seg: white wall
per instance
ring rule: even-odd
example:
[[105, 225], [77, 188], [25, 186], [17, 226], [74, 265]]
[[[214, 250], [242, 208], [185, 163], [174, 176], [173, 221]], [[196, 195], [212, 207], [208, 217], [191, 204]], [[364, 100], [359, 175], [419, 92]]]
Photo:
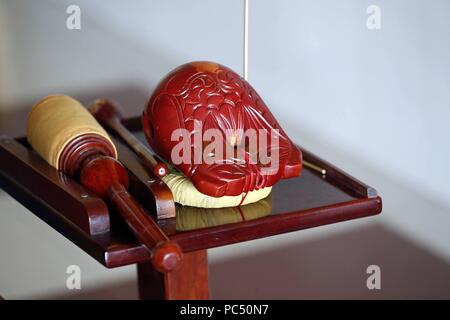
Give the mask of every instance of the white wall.
[[[384, 198], [384, 214], [377, 219], [450, 261], [450, 191], [448, 187], [450, 155], [449, 139], [450, 135], [450, 2], [445, 0], [426, 1], [414, 0], [284, 1], [250, 0], [250, 80], [293, 139], [377, 188]], [[7, 79], [8, 89], [0, 88], [0, 102], [17, 102], [36, 99], [53, 92], [72, 92], [131, 83], [149, 92], [165, 73], [178, 65], [191, 60], [215, 60], [240, 72], [242, 68], [242, 4], [241, 0], [225, 1], [162, 1], [112, 1], [0, 0], [2, 24], [0, 45], [10, 42], [8, 50], [0, 49], [0, 65], [13, 66], [3, 71], [1, 80]], [[133, 276], [130, 269], [118, 275], [102, 269], [80, 251], [4, 195], [0, 208], [0, 288], [5, 296], [24, 297], [61, 288], [61, 278], [53, 277], [70, 261], [77, 261], [88, 270], [88, 278], [103, 281]], [[324, 236], [369, 222], [361, 221], [326, 227], [211, 251], [211, 259], [223, 259], [232, 254], [244, 254], [246, 250], [297, 241], [310, 237]], [[32, 243], [52, 259], [40, 262], [42, 278], [33, 283], [23, 280], [19, 285], [11, 280], [17, 270], [15, 260], [21, 262], [23, 275], [38, 257], [20, 251], [10, 252], [7, 242], [16, 232], [11, 223], [21, 232], [18, 242], [25, 246]], [[66, 6], [73, 3], [80, 5], [82, 12], [82, 31], [65, 30]], [[381, 7], [381, 30], [373, 31], [366, 28], [366, 9], [371, 3]], [[34, 230], [31, 236], [27, 230]]]

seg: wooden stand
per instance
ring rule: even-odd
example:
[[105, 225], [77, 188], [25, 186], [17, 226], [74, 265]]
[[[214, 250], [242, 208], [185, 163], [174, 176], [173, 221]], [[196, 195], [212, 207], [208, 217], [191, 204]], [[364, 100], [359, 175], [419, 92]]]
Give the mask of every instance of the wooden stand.
[[[137, 242], [126, 226], [104, 202], [69, 177], [55, 170], [31, 150], [24, 138], [13, 139], [2, 135], [0, 139], [0, 186], [36, 215], [106, 267], [111, 268], [132, 264], [138, 264], [138, 277], [141, 298], [176, 299], [208, 299], [208, 274], [206, 249], [275, 235], [342, 221], [374, 215], [381, 212], [382, 202], [375, 190], [302, 148], [304, 159], [325, 169], [328, 174], [324, 177], [315, 171], [305, 168], [301, 177], [280, 181], [272, 190], [272, 206], [270, 214], [257, 219], [187, 231], [176, 230], [176, 218], [158, 220], [159, 225], [166, 235], [180, 246], [185, 255], [182, 267], [177, 271], [169, 273], [157, 273], [152, 267], [148, 251]], [[116, 139], [120, 160], [127, 168], [131, 177], [130, 191], [153, 216], [169, 214], [175, 208], [170, 191], [164, 183], [148, 172], [134, 153]], [[125, 126], [140, 139], [144, 139], [138, 117], [124, 121]]]
[[207, 250], [198, 250], [184, 255], [182, 266], [176, 271], [169, 273], [160, 273], [156, 271], [150, 263], [137, 264], [139, 292], [140, 299], [163, 299], [174, 300], [209, 299], [208, 274]]

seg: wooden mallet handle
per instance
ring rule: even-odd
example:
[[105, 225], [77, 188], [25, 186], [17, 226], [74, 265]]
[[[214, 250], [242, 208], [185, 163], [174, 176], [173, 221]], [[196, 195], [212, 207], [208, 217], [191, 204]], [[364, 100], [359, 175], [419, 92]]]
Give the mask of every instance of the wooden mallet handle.
[[109, 195], [108, 197], [125, 220], [127, 224], [140, 241], [148, 247], [154, 248], [152, 256], [152, 262], [155, 268], [162, 273], [176, 269], [181, 259], [181, 251], [178, 245], [170, 240], [158, 227], [154, 227], [154, 222], [151, 217], [141, 209], [140, 205], [136, 201], [127, 191], [123, 185], [113, 185], [109, 190]]
[[126, 170], [120, 162], [111, 157], [95, 155], [84, 161], [81, 165], [79, 180], [81, 184], [109, 202], [117, 211], [138, 239], [142, 243], [150, 250], [154, 267], [159, 271], [166, 272], [174, 270], [179, 264], [182, 258], [182, 252], [178, 245], [170, 240], [159, 227], [154, 220], [150, 217], [133, 197], [127, 192], [128, 179], [128, 175]]
[[179, 265], [182, 259], [182, 252], [179, 246], [170, 240], [153, 220], [127, 191], [128, 181], [128, 172], [116, 158], [116, 149], [106, 133], [92, 116], [78, 101], [66, 96], [53, 96], [42, 100], [35, 105], [28, 118], [27, 131], [28, 140], [33, 147], [49, 164], [79, 180], [82, 185], [110, 203], [122, 217], [138, 239], [143, 243], [150, 252], [155, 269], [164, 272], [172, 271]]
[[150, 150], [131, 133], [126, 127], [122, 125], [122, 117], [118, 109], [112, 101], [105, 99], [98, 99], [93, 102], [89, 108], [89, 110], [99, 123], [104, 127], [120, 136], [134, 151], [144, 162], [145, 165], [157, 176], [161, 178], [168, 174], [168, 167], [164, 163], [159, 161], [151, 154]]

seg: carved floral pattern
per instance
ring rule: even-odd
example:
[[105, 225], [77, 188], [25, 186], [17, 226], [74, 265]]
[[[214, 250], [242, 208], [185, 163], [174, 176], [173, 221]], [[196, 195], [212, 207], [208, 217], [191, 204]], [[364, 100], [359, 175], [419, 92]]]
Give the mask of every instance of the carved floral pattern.
[[[173, 146], [168, 135], [171, 130], [183, 127], [193, 133], [196, 121], [201, 122], [203, 132], [210, 128], [218, 129], [225, 135], [231, 132], [237, 136], [239, 142], [243, 132], [248, 129], [265, 130], [268, 136], [276, 129], [279, 135], [279, 150], [281, 167], [276, 174], [269, 176], [262, 174], [259, 166], [240, 163], [227, 158], [225, 162], [208, 165], [179, 165], [179, 169], [193, 180], [194, 185], [203, 193], [219, 196], [224, 195], [234, 195], [272, 185], [281, 178], [287, 178], [300, 174], [301, 166], [301, 153], [293, 144], [279, 125], [258, 94], [249, 84], [233, 71], [220, 65], [208, 62], [197, 62], [184, 65], [169, 74], [159, 85], [152, 96], [144, 113], [143, 121], [149, 143], [157, 153], [166, 159], [170, 159], [170, 151]], [[156, 132], [150, 133], [150, 128]]]

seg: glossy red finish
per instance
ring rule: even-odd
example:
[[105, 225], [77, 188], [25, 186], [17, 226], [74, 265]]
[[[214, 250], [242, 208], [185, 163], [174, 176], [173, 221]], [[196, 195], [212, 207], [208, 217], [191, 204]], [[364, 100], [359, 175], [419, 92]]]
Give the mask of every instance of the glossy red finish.
[[183, 254], [178, 244], [170, 241], [166, 234], [159, 228], [148, 214], [143, 210], [141, 206], [128, 192], [123, 185], [114, 182], [108, 189], [107, 196], [110, 201], [124, 220], [133, 233], [147, 248], [151, 252], [152, 262], [156, 270], [160, 272], [167, 272], [175, 270], [180, 266]]
[[209, 299], [208, 270], [207, 250], [200, 250], [185, 254], [183, 259], [183, 263], [180, 268], [172, 272], [163, 274], [155, 270], [153, 265], [147, 263], [137, 264], [138, 278], [138, 286], [140, 299], [148, 300], [153, 299], [182, 300], [205, 299]]
[[102, 198], [106, 198], [110, 190], [111, 186], [116, 185], [128, 186], [128, 175], [126, 170], [121, 163], [114, 159], [114, 158], [102, 156], [98, 156], [96, 157], [87, 159], [81, 169], [79, 180], [81, 184]]
[[[235, 196], [246, 192], [273, 185], [281, 179], [294, 177], [300, 174], [302, 166], [300, 150], [294, 145], [282, 129], [261, 98], [248, 82], [241, 78], [238, 74], [226, 67], [212, 62], [192, 62], [184, 65], [169, 73], [160, 83], [151, 97], [142, 116], [143, 127], [149, 144], [155, 152], [167, 161], [171, 162], [171, 154], [174, 147], [178, 144], [180, 140], [172, 141], [172, 135], [176, 129], [187, 129], [192, 137], [184, 141], [191, 153], [189, 162], [174, 165], [190, 178], [198, 190], [205, 194], [217, 197], [226, 195]], [[272, 153], [278, 147], [279, 157], [278, 170], [269, 173], [261, 169], [268, 166], [260, 163], [250, 164], [247, 160], [243, 163], [236, 160], [236, 156], [227, 155], [221, 161], [210, 164], [194, 159], [199, 146], [191, 140], [199, 131], [194, 123], [200, 123], [202, 132], [211, 129], [218, 129], [224, 137], [223, 150], [230, 146], [234, 148], [238, 145], [248, 147], [243, 135], [245, 131], [253, 129], [265, 136], [267, 143], [266, 150], [262, 149], [259, 136], [257, 154]], [[275, 130], [279, 130], [279, 147], [271, 143], [271, 135]], [[245, 154], [244, 158], [253, 156], [251, 150], [242, 150]], [[227, 140], [231, 134], [233, 141]], [[204, 143], [199, 148], [204, 149]]]
[[79, 176], [79, 170], [82, 166], [82, 163], [89, 158], [96, 155], [102, 155], [111, 157], [115, 156], [114, 148], [111, 145], [105, 138], [94, 134], [85, 134], [79, 136], [70, 142], [64, 149], [59, 159], [59, 170], [69, 175], [74, 176]]
[[156, 245], [152, 259], [152, 262], [159, 272], [172, 271], [177, 269], [180, 267], [183, 254], [178, 244], [174, 242], [168, 241], [166, 242], [161, 242]]
[[[96, 236], [109, 233], [111, 225], [109, 211], [104, 201], [93, 192], [88, 190], [70, 177], [52, 167], [44, 160], [31, 150], [25, 138], [20, 139], [21, 143], [7, 137], [2, 140], [0, 135], [0, 176], [6, 175], [15, 181], [3, 186], [6, 188], [11, 187], [11, 191], [32, 211], [36, 210], [40, 213], [44, 214], [46, 206], [49, 210], [64, 212], [64, 217], [60, 220], [54, 217], [46, 216], [49, 221], [55, 222], [59, 227], [63, 228], [67, 225], [75, 226], [81, 232], [89, 236]], [[24, 188], [24, 195], [20, 196], [16, 194], [20, 188]], [[39, 199], [47, 199], [45, 205]], [[43, 220], [48, 221], [42, 215]], [[41, 204], [44, 206], [37, 209]]]
[[166, 164], [162, 163], [158, 163], [153, 169], [153, 173], [160, 178], [161, 178], [168, 174], [169, 170]]
[[[54, 169], [32, 151], [25, 138], [15, 139], [6, 137], [0, 140], [0, 186], [47, 223], [104, 265], [110, 268], [136, 263], [151, 262], [152, 256], [143, 244], [139, 243], [122, 220], [110, 224], [108, 211], [101, 199], [68, 176]], [[382, 209], [382, 201], [375, 190], [302, 148], [306, 160], [327, 170], [327, 175], [323, 177], [315, 172], [305, 168], [302, 177], [284, 180], [275, 185], [272, 192], [272, 212], [258, 219], [181, 232], [176, 229], [176, 218], [159, 220], [158, 224], [164, 234], [179, 245], [184, 253], [251, 240], [347, 220], [379, 214]], [[156, 214], [157, 208], [173, 202], [170, 198], [170, 190], [153, 176], [149, 176], [146, 169], [135, 153], [115, 139], [121, 160], [128, 170], [130, 178], [130, 193], [151, 213]], [[139, 139], [145, 139], [138, 117], [123, 122]], [[144, 201], [153, 198], [154, 203]]]
[[[109, 201], [120, 215], [137, 238], [144, 244], [151, 254], [155, 269], [161, 272], [169, 272], [179, 267], [183, 255], [179, 245], [171, 241], [145, 211], [141, 206], [127, 191], [128, 183], [128, 173], [121, 163], [114, 158], [101, 155], [102, 154], [95, 154], [87, 158], [84, 158], [84, 162], [75, 161], [80, 164], [80, 168], [75, 171], [80, 171], [79, 180], [82, 185], [100, 197]], [[72, 157], [80, 157], [81, 154], [72, 153]]]
[[[303, 155], [306, 161], [326, 169], [327, 175], [323, 176], [305, 167], [302, 177], [279, 181], [273, 188], [271, 212], [253, 220], [241, 219], [237, 222], [180, 232], [176, 227], [177, 218], [160, 220], [158, 224], [163, 234], [180, 246], [184, 254], [181, 266], [176, 271], [160, 273], [153, 264], [155, 257], [133, 234], [123, 219], [116, 219], [115, 206], [108, 202], [108, 209], [101, 198], [81, 185], [71, 177], [53, 168], [32, 151], [25, 138], [14, 139], [0, 136], [0, 186], [34, 214], [106, 267], [111, 268], [132, 264], [138, 264], [140, 298], [190, 299], [194, 298], [203, 299], [208, 297], [208, 277], [206, 249], [274, 235], [379, 214], [382, 208], [382, 201], [375, 190], [303, 148]], [[144, 166], [137, 155], [118, 140], [114, 140], [121, 161], [127, 169], [130, 179], [129, 191], [140, 203], [132, 205], [141, 205], [156, 217], [157, 209], [173, 203], [169, 189]], [[140, 140], [145, 140], [139, 117], [123, 120], [124, 125]]]
[[127, 170], [119, 161], [110, 156], [105, 156], [114, 148], [108, 140], [88, 134], [84, 134], [77, 137], [68, 142], [61, 154], [59, 162], [61, 171], [75, 178], [87, 189], [110, 204], [115, 211], [120, 215], [138, 240], [143, 244], [149, 253], [156, 270], [163, 272], [170, 272], [178, 267], [182, 259], [182, 252], [178, 244], [172, 242], [144, 210], [140, 204], [130, 195], [127, 189], [129, 183]]
[[[140, 158], [143, 164], [147, 167], [148, 171], [138, 175], [137, 179], [144, 182], [145, 189], [150, 188], [148, 181], [152, 181], [155, 179], [148, 177], [153, 173], [155, 177], [161, 178], [168, 174], [169, 170], [166, 164], [155, 158], [149, 149], [145, 146], [143, 141], [139, 141], [122, 123], [123, 119], [119, 110], [115, 103], [107, 99], [97, 99], [89, 107], [90, 112], [102, 126], [110, 132], [120, 137]], [[158, 219], [163, 219], [175, 217], [175, 208], [173, 198], [169, 190], [163, 193], [166, 200], [164, 203], [159, 199], [154, 199], [162, 194], [147, 190], [145, 196], [143, 195], [144, 202], [148, 202], [148, 200], [154, 200], [156, 212]], [[120, 155], [121, 143], [115, 143]], [[138, 193], [143, 194], [139, 190]], [[164, 186], [166, 185], [160, 181]]]

